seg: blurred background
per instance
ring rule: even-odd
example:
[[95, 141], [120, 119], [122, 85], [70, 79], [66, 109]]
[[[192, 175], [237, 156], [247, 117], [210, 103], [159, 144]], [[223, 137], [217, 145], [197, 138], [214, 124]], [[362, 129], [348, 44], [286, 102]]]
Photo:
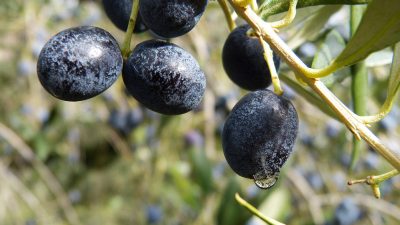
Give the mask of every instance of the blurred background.
[[[164, 224], [179, 225], [189, 224], [252, 225], [263, 224], [235, 202], [234, 195], [237, 192], [267, 215], [287, 224], [337, 224], [341, 225], [364, 224], [379, 225], [400, 223], [400, 179], [396, 177], [381, 184], [382, 199], [375, 199], [370, 188], [365, 185], [346, 186], [348, 180], [386, 172], [391, 168], [385, 160], [367, 147], [363, 146], [361, 156], [352, 172], [348, 170], [351, 159], [352, 135], [344, 126], [308, 102], [303, 93], [284, 84], [285, 96], [295, 104], [300, 120], [299, 133], [293, 154], [284, 167], [277, 184], [269, 190], [258, 189], [251, 180], [239, 177], [229, 168], [223, 156], [220, 136], [225, 118], [234, 105], [246, 92], [234, 85], [225, 74], [220, 60], [223, 43], [229, 32], [221, 10], [215, 1], [211, 1], [198, 26], [187, 35], [172, 40], [197, 58], [208, 79], [208, 88], [201, 106], [194, 111], [180, 116], [164, 116], [147, 110], [126, 93], [121, 78], [111, 88], [99, 96], [86, 101], [70, 103], [54, 99], [42, 88], [36, 74], [36, 61], [42, 47], [51, 36], [66, 28], [83, 25], [93, 25], [106, 29], [122, 44], [124, 35], [106, 17], [100, 1], [56, 0], [1, 0], [0, 7], [0, 225], [122, 224]], [[335, 47], [329, 36], [333, 31], [346, 41], [348, 37], [348, 15], [349, 7], [331, 9], [318, 30], [308, 30], [307, 21], [313, 18], [316, 7], [300, 11], [294, 24], [279, 33], [306, 63], [310, 64], [323, 42]], [[371, 113], [377, 112], [386, 95], [387, 76], [390, 68], [391, 50], [387, 49], [368, 61], [370, 90], [368, 109]], [[390, 148], [400, 149], [399, 128], [400, 109], [396, 105], [387, 118], [371, 128]], [[339, 75], [324, 81], [347, 105], [351, 106], [349, 70], [343, 70]], [[144, 32], [133, 37], [134, 44], [153, 37]], [[282, 65], [281, 73], [293, 79], [287, 65]]]

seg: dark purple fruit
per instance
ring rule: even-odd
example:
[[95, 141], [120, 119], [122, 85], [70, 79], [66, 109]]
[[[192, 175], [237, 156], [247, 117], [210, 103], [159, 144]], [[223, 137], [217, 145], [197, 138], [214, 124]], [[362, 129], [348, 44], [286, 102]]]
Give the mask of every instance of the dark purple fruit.
[[[270, 71], [263, 55], [264, 51], [262, 46], [257, 38], [248, 36], [246, 32], [250, 29], [250, 25], [242, 25], [232, 31], [225, 42], [222, 53], [222, 60], [224, 69], [231, 80], [237, 85], [244, 89], [253, 91], [259, 89], [263, 89], [267, 87], [271, 84], [271, 80]], [[275, 66], [278, 71], [280, 64], [280, 59], [274, 52], [273, 57]]]
[[140, 3], [140, 10], [143, 22], [146, 26], [156, 34], [163, 37], [167, 38], [171, 38], [175, 37], [180, 36], [188, 32], [196, 25], [204, 11], [207, 5], [208, 0], [142, 0]]
[[57, 34], [48, 41], [43, 48], [40, 53], [37, 64], [37, 69], [38, 77], [42, 85], [50, 94], [59, 99], [69, 101], [78, 101], [88, 99], [97, 95], [103, 92], [115, 82], [121, 72], [123, 63], [122, 55], [117, 42], [108, 32], [100, 28], [87, 26], [66, 29]]
[[148, 108], [159, 113], [170, 115], [175, 115], [185, 113], [196, 108], [199, 104], [205, 91], [206, 83], [206, 79], [196, 60], [185, 50], [174, 44], [156, 40], [148, 40], [137, 45], [129, 57], [124, 67], [123, 74], [123, 79], [129, 93], [141, 103]]
[[[103, 6], [106, 13], [110, 20], [112, 21], [115, 26], [124, 31], [126, 31], [127, 30], [130, 17], [133, 4], [133, 0], [102, 0]], [[143, 24], [139, 11], [134, 29], [134, 33], [138, 33], [146, 31], [148, 28]]]
[[291, 102], [284, 98], [273, 93], [272, 91], [265, 89], [249, 93], [238, 102], [232, 110], [225, 123], [222, 136], [222, 144], [225, 157], [231, 168], [239, 175], [246, 178], [254, 179], [259, 187], [268, 188], [272, 186], [276, 181], [278, 177], [280, 169], [288, 158], [294, 145], [297, 134], [298, 126], [298, 118], [297, 113]]

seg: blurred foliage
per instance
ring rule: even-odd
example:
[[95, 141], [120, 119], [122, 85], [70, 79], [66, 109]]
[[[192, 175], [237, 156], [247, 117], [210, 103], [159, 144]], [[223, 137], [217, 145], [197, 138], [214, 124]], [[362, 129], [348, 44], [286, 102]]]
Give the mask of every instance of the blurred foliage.
[[[375, 200], [367, 186], [346, 186], [347, 179], [385, 172], [391, 167], [373, 151], [365, 151], [352, 174], [347, 171], [350, 161], [352, 135], [344, 126], [324, 114], [287, 86], [284, 94], [295, 103], [300, 119], [300, 128], [294, 153], [282, 172], [278, 183], [269, 190], [259, 190], [251, 181], [235, 175], [226, 163], [222, 153], [220, 135], [224, 120], [232, 107], [244, 93], [230, 82], [223, 70], [220, 59], [222, 46], [228, 32], [221, 9], [212, 1], [198, 26], [187, 35], [172, 40], [195, 55], [207, 75], [208, 89], [201, 107], [194, 112], [175, 117], [163, 116], [147, 110], [126, 94], [121, 79], [102, 95], [87, 101], [72, 103], [55, 100], [43, 90], [36, 76], [36, 60], [42, 46], [55, 33], [72, 26], [93, 25], [105, 28], [122, 44], [123, 33], [113, 26], [103, 12], [100, 1], [54, 0], [2, 0], [0, 6], [0, 224], [186, 224], [252, 225], [261, 223], [235, 202], [234, 194], [238, 192], [267, 215], [288, 224], [347, 224], [400, 224], [400, 179], [396, 177], [384, 183], [382, 189], [383, 200]], [[327, 57], [339, 42], [348, 41], [348, 7], [329, 6], [305, 8], [300, 10], [293, 25], [281, 31], [280, 35], [295, 47], [296, 52], [306, 63], [325, 64], [324, 59], [315, 59], [314, 55]], [[387, 62], [368, 67], [370, 89], [368, 107], [369, 113], [377, 112], [385, 97], [390, 66]], [[397, 103], [392, 112], [372, 130], [392, 149], [400, 149], [399, 126], [400, 110]], [[346, 104], [351, 105], [349, 76], [345, 70], [326, 80], [328, 85]], [[301, 27], [311, 27], [316, 20], [309, 16], [311, 11], [318, 19], [320, 10], [328, 9], [329, 13], [325, 25], [308, 33], [297, 33]], [[134, 44], [151, 37], [149, 33], [134, 35]], [[291, 74], [290, 70], [283, 65], [282, 73]]]

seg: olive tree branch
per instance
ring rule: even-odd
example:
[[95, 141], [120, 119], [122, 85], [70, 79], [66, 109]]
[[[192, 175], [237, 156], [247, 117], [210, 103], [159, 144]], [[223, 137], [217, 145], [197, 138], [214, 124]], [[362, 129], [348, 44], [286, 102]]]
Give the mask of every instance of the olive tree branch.
[[128, 26], [124, 39], [122, 50], [122, 54], [124, 59], [125, 59], [128, 57], [131, 50], [130, 47], [134, 29], [136, 22], [139, 9], [139, 1], [141, 0], [135, 0], [133, 3], [133, 4], [129, 21]]
[[[359, 117], [352, 112], [319, 80], [308, 77], [308, 68], [304, 64], [274, 31], [270, 25], [264, 21], [253, 11], [248, 7], [241, 7], [234, 4], [232, 0], [229, 1], [239, 16], [241, 16], [252, 27], [255, 32], [259, 33], [275, 52], [281, 56], [296, 74], [302, 78], [332, 109], [337, 114], [339, 118], [358, 139], [362, 138], [373, 148], [380, 154], [394, 167], [400, 171], [400, 153], [389, 149], [375, 136], [359, 118]], [[315, 70], [314, 73], [328, 72], [326, 71], [321, 71]], [[334, 70], [331, 63], [330, 70]]]

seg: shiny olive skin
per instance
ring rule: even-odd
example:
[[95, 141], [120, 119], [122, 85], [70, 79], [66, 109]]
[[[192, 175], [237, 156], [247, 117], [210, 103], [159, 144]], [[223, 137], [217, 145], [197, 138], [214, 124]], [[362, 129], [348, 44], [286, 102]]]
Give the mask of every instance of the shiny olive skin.
[[169, 115], [176, 115], [185, 113], [196, 108], [200, 103], [204, 94], [206, 85], [206, 79], [195, 58], [183, 49], [174, 44], [158, 40], [148, 40], [137, 45], [127, 60], [123, 72], [123, 79], [126, 87], [130, 94], [141, 103], [148, 108], [159, 113]]
[[103, 92], [115, 82], [122, 70], [123, 62], [122, 56], [117, 42], [108, 32], [100, 28], [88, 26], [83, 26], [64, 30], [52, 37], [45, 45], [40, 53], [37, 64], [37, 71], [38, 77], [42, 85], [50, 94], [59, 99], [69, 101], [79, 101], [91, 98]]

